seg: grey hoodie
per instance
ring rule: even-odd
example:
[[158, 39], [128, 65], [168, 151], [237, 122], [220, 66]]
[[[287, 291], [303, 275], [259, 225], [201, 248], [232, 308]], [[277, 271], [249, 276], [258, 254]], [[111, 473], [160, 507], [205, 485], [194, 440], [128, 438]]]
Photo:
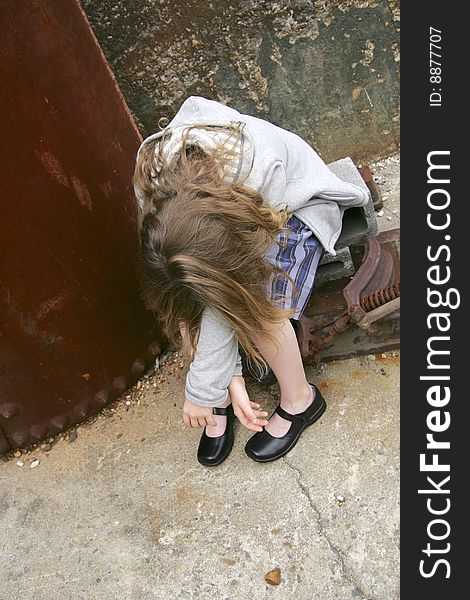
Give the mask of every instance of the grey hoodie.
[[[233, 170], [233, 182], [240, 178], [249, 187], [260, 193], [268, 204], [277, 209], [285, 207], [313, 231], [327, 252], [335, 256], [334, 246], [341, 232], [342, 216], [345, 209], [354, 206], [365, 206], [369, 200], [368, 190], [342, 180], [332, 172], [316, 152], [302, 138], [263, 119], [243, 114], [218, 102], [197, 96], [191, 96], [185, 101], [167, 127], [174, 131], [167, 151], [176, 155], [181, 145], [181, 134], [185, 126], [200, 124], [224, 126], [233, 123], [244, 123], [242, 146], [239, 157], [239, 163]], [[219, 139], [223, 133], [192, 129], [189, 140], [203, 146], [210, 145], [214, 139]], [[148, 137], [143, 143], [163, 135], [162, 131]], [[142, 193], [136, 188], [136, 197], [142, 201]]]
[[[181, 146], [181, 134], [188, 125], [206, 125], [221, 126], [220, 131], [212, 131], [192, 129], [188, 138], [189, 142], [209, 147], [222, 140], [224, 133], [223, 127], [233, 123], [244, 124], [238, 163], [231, 168], [231, 183], [240, 180], [247, 186], [261, 193], [266, 202], [274, 208], [280, 209], [285, 207], [311, 229], [327, 251], [335, 256], [334, 246], [341, 232], [342, 218], [345, 209], [354, 206], [365, 206], [370, 198], [366, 187], [344, 181], [334, 174], [314, 150], [300, 137], [265, 120], [240, 113], [234, 109], [206, 98], [191, 96], [183, 104], [168, 126], [172, 131], [167, 150], [170, 155], [176, 156]], [[241, 363], [236, 335], [216, 308], [206, 307], [203, 312], [196, 354], [189, 368], [186, 379], [186, 397], [194, 403], [206, 407], [217, 406], [227, 399], [227, 387], [233, 375], [242, 375]], [[143, 201], [142, 191], [135, 188], [136, 197], [141, 205]], [[148, 137], [143, 143], [163, 135], [162, 131]]]

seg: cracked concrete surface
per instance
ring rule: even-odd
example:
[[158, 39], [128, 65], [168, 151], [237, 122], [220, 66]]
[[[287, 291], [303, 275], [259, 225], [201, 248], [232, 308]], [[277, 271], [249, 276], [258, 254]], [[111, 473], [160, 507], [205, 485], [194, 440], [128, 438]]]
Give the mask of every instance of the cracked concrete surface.
[[[0, 600], [107, 600], [114, 598], [133, 600], [208, 598], [238, 600], [249, 598], [296, 598], [300, 600], [396, 600], [399, 596], [399, 507], [399, 353], [395, 352], [330, 363], [306, 370], [310, 380], [320, 386], [329, 406], [320, 420], [304, 432], [295, 448], [285, 458], [266, 464], [251, 462], [243, 448], [251, 433], [236, 422], [234, 450], [218, 468], [204, 468], [194, 457], [201, 430], [187, 430], [181, 420], [185, 372], [179, 354], [170, 355], [165, 365], [92, 420], [77, 428], [77, 438], [72, 442], [67, 434], [0, 465]], [[385, 191], [390, 189], [384, 205], [398, 221], [398, 156], [373, 165]], [[267, 389], [249, 383], [250, 395], [271, 413], [278, 401], [277, 386]], [[266, 584], [264, 574], [277, 566], [281, 571], [280, 586]], [[379, 222], [382, 227], [395, 226], [385, 211]]]
[[313, 503], [310, 493], [309, 488], [302, 483], [300, 470], [294, 466], [290, 464], [286, 457], [284, 457], [284, 462], [295, 471], [298, 477], [297, 480], [300, 488], [309, 501], [310, 505], [315, 512], [317, 516], [320, 534], [322, 535], [327, 542], [332, 553], [336, 556], [339, 563], [340, 564], [343, 577], [353, 585], [352, 592], [358, 592], [354, 595], [359, 595], [365, 598], [366, 594], [361, 589], [350, 573], [348, 568], [340, 551], [331, 541], [326, 533], [322, 523], [322, 516], [318, 508]]

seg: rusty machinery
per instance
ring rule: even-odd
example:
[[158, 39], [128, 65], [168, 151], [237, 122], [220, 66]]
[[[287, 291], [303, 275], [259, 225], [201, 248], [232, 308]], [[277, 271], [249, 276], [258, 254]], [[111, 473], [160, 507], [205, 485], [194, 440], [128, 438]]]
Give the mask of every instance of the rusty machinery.
[[[93, 415], [118, 396], [153, 365], [165, 342], [141, 303], [134, 271], [134, 260], [137, 247], [136, 218], [131, 179], [135, 154], [141, 138], [78, 1], [1, 2], [0, 15], [4, 28], [0, 65], [2, 83], [0, 95], [2, 139], [2, 188], [0, 230], [0, 454], [35, 443], [67, 429]], [[343, 241], [351, 255], [355, 273], [318, 284], [297, 333], [304, 361], [308, 364], [398, 346], [399, 267], [397, 230], [364, 239], [356, 227], [353, 238]], [[361, 172], [377, 201], [377, 189], [367, 168]], [[361, 214], [346, 210], [356, 225]], [[364, 232], [371, 233], [371, 208]]]
[[[341, 172], [354, 183], [368, 186], [371, 198], [366, 207], [349, 209], [344, 212], [342, 232], [336, 244], [337, 257], [324, 256], [317, 271], [315, 286], [307, 307], [296, 328], [296, 332], [304, 363], [308, 364], [395, 349], [399, 347], [400, 321], [400, 265], [399, 228], [379, 233], [375, 211], [383, 207], [381, 194], [368, 165], [356, 167], [341, 159], [328, 166], [337, 174]], [[322, 269], [329, 269], [330, 275], [323, 273]], [[331, 267], [339, 266], [331, 274]]]
[[377, 237], [365, 236], [359, 243], [349, 246], [355, 270], [353, 276], [343, 277], [319, 285], [315, 288], [306, 310], [300, 321], [297, 333], [302, 356], [305, 364], [315, 364], [319, 362], [391, 350], [399, 347], [400, 321], [400, 279], [399, 256], [399, 229], [393, 229], [380, 233]]

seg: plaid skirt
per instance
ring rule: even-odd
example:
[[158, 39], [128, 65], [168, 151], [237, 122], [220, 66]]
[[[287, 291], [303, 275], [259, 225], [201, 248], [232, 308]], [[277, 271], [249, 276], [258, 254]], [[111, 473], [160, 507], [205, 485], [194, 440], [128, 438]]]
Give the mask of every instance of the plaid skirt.
[[283, 308], [294, 308], [295, 312], [292, 318], [298, 320], [302, 316], [312, 292], [317, 268], [323, 253], [323, 247], [312, 231], [298, 219], [295, 215], [291, 215], [287, 224], [288, 232], [281, 232], [278, 236], [279, 244], [275, 243], [269, 248], [266, 256], [269, 261], [290, 275], [295, 283], [297, 294], [293, 294], [292, 284], [287, 278], [277, 277], [269, 284], [269, 298], [277, 305]]

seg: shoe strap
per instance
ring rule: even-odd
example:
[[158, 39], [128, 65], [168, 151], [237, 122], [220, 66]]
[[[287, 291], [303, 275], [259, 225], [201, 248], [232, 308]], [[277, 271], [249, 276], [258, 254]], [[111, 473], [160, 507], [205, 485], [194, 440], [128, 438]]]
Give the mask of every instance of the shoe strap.
[[302, 413], [297, 414], [293, 414], [289, 413], [283, 409], [279, 404], [275, 410], [280, 416], [287, 420], [292, 421], [303, 421], [307, 420], [310, 416], [309, 411], [312, 405], [311, 405]]
[[212, 409], [212, 413], [216, 415], [228, 415], [228, 407], [213, 407]]

